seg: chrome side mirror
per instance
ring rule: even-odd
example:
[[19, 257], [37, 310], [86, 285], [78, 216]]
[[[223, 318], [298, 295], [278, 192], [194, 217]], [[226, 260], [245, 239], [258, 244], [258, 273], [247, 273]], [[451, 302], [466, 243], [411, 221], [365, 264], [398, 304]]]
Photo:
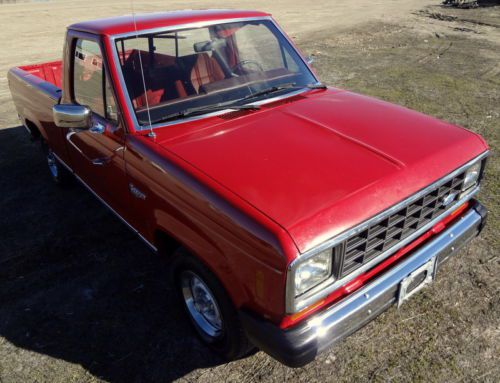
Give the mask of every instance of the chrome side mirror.
[[310, 56], [306, 56], [305, 61], [306, 59], [306, 63], [309, 65], [312, 65], [314, 62], [314, 57]]
[[59, 104], [53, 106], [53, 115], [54, 121], [56, 126], [66, 128], [89, 129], [91, 124], [91, 110], [86, 106], [79, 105], [73, 104]]

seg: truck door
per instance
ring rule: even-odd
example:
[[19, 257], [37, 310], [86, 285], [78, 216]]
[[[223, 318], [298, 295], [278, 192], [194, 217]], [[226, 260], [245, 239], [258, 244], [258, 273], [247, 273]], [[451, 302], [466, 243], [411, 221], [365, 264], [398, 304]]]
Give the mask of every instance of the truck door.
[[70, 129], [64, 129], [71, 167], [83, 183], [122, 217], [126, 219], [124, 215], [130, 198], [127, 186], [124, 157], [125, 143], [125, 134], [123, 124], [119, 121], [114, 94], [106, 70], [100, 45], [98, 41], [86, 36], [85, 38], [76, 37], [67, 45], [71, 51], [67, 61], [71, 66], [70, 70], [65, 72], [70, 75], [68, 80], [72, 103], [88, 106], [92, 111], [92, 120], [90, 129], [86, 130]]

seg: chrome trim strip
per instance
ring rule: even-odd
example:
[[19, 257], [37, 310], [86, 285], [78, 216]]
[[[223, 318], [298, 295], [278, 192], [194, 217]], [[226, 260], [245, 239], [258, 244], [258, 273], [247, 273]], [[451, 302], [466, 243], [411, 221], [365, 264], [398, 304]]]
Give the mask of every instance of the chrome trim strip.
[[74, 172], [72, 168], [67, 165], [61, 158], [54, 153], [54, 155], [60, 163], [68, 169], [82, 185], [86, 187], [100, 202], [104, 205], [118, 218], [130, 229], [142, 239], [153, 251], [157, 252], [159, 250], [144, 237], [142, 236], [140, 232], [136, 229], [118, 213], [102, 198], [88, 185]]
[[75, 149], [83, 156], [88, 160], [90, 161], [90, 160], [83, 152], [71, 139], [72, 136], [78, 133], [77, 131], [70, 129], [69, 128], [68, 132], [65, 137], [68, 143], [72, 145], [74, 149]]
[[[313, 337], [325, 336], [327, 332], [332, 331], [331, 335], [335, 335], [335, 329], [340, 327], [354, 315], [363, 311], [379, 298], [392, 289], [396, 288], [404, 278], [436, 256], [443, 254], [450, 255], [458, 251], [460, 247], [467, 243], [477, 232], [482, 219], [475, 210], [471, 210], [456, 223], [447, 229], [409, 258], [379, 277], [344, 300], [312, 318], [308, 323], [309, 327], [315, 330]], [[370, 311], [366, 309], [366, 316], [371, 315]], [[386, 302], [378, 302], [378, 305], [382, 305]], [[377, 307], [372, 311], [377, 311]]]
[[[259, 21], [257, 20], [271, 21], [276, 28], [295, 51], [318, 84], [319, 80], [314, 72], [310, 68], [305, 59], [295, 47], [295, 45], [283, 31], [271, 16], [265, 16], [263, 17], [255, 17], [213, 20], [194, 23], [189, 23], [138, 31], [137, 33], [134, 31], [110, 36], [110, 42], [113, 47], [112, 51], [114, 61], [117, 66], [120, 62], [116, 46], [116, 39], [130, 37], [134, 37], [138, 34], [143, 34], [163, 32], [167, 32], [184, 29], [205, 27], [210, 25], [231, 23], [247, 21]], [[134, 130], [139, 131], [151, 130], [149, 126], [144, 126], [139, 124], [137, 117], [132, 104], [121, 68], [117, 67], [120, 85], [124, 93], [128, 110], [134, 123]], [[185, 123], [212, 117], [227, 113], [233, 111], [231, 109], [224, 110], [193, 117], [184, 118], [170, 122], [153, 124], [151, 127], [152, 129]], [[294, 92], [290, 92], [283, 95], [247, 104], [248, 105], [262, 105], [293, 97], [308, 90], [307, 87]]]
[[431, 191], [437, 188], [462, 172], [476, 162], [480, 161], [489, 155], [489, 151], [485, 151], [480, 155], [439, 180], [406, 199], [362, 223], [348, 230], [312, 249], [304, 253], [290, 263], [287, 271], [286, 292], [286, 310], [289, 315], [297, 312], [320, 299], [328, 295], [336, 289], [347, 283], [385, 259], [395, 252], [421, 235], [441, 220], [453, 210], [476, 195], [479, 190], [479, 185], [465, 193], [458, 201], [451, 205], [447, 210], [411, 235], [396, 244], [391, 248], [376, 257], [372, 260], [344, 278], [333, 282], [331, 278], [320, 284], [307, 293], [304, 297], [295, 298], [294, 293], [294, 272], [298, 265], [305, 260], [328, 248], [332, 248], [352, 236], [364, 230], [368, 227], [383, 220], [395, 212], [417, 200]]

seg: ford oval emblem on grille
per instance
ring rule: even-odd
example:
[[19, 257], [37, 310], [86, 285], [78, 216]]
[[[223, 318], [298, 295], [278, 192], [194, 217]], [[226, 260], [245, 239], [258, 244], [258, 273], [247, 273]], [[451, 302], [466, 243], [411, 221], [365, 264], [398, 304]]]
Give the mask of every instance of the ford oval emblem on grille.
[[449, 205], [454, 201], [456, 196], [457, 196], [457, 193], [452, 193], [448, 195], [443, 197], [441, 201], [442, 205], [443, 206], [445, 207]]

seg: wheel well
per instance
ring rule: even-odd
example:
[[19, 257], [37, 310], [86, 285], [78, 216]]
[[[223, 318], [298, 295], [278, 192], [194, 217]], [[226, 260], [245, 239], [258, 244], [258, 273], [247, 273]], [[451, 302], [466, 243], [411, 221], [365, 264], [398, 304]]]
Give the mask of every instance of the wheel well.
[[39, 139], [41, 136], [41, 134], [37, 126], [32, 122], [28, 120], [25, 120], [25, 125], [28, 130], [29, 130], [31, 135], [33, 139]]
[[156, 241], [154, 241], [159, 253], [163, 255], [171, 256], [178, 248], [182, 246], [182, 244], [174, 238], [168, 234], [161, 230], [157, 230], [154, 237]]
[[215, 276], [225, 290], [235, 307], [239, 307], [242, 305], [243, 299], [247, 299], [247, 294], [244, 286], [240, 284], [236, 275], [232, 273], [229, 273], [229, 277], [224, 280], [222, 275], [215, 270], [212, 265], [209, 264], [206, 259], [197, 255], [195, 251], [182, 243], [172, 236], [162, 230], [158, 229], [155, 233], [155, 241], [154, 243], [157, 248], [160, 255], [170, 257], [169, 261], [173, 262], [172, 267], [170, 267], [169, 278], [170, 282], [173, 283], [175, 279], [176, 268], [175, 265], [180, 258], [191, 257], [195, 259], [200, 263]]

